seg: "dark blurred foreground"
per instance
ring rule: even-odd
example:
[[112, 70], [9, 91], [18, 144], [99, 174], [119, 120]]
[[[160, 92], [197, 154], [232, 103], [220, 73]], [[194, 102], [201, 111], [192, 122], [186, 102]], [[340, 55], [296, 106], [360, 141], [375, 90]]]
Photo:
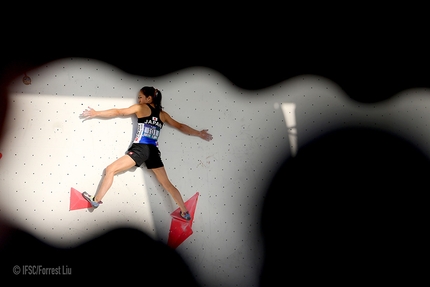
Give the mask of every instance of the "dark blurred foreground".
[[337, 131], [326, 135], [305, 147], [300, 149], [296, 158], [288, 159], [276, 175], [268, 192], [264, 207], [263, 218], [263, 234], [265, 238], [266, 260], [262, 276], [262, 286], [273, 286], [270, 282], [300, 283], [300, 285], [328, 283], [349, 286], [354, 283], [365, 284], [390, 284], [397, 283], [410, 285], [414, 282], [428, 282], [426, 262], [428, 257], [429, 225], [427, 192], [430, 169], [430, 162], [425, 156], [409, 143], [394, 135], [380, 131], [361, 128], [354, 128]]

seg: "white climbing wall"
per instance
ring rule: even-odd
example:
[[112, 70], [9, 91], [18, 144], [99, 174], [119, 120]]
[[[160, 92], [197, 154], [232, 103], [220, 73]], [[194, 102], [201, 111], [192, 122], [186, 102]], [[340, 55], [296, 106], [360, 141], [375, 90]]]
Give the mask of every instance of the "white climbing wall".
[[[31, 79], [31, 85], [25, 85], [20, 76], [10, 86], [10, 107], [6, 120], [6, 132], [0, 147], [0, 216], [54, 246], [67, 247], [75, 246], [105, 231], [118, 226], [131, 226], [143, 231], [157, 239], [166, 243], [171, 219], [170, 214], [176, 207], [169, 195], [158, 184], [153, 175], [146, 167], [133, 169], [117, 176], [101, 207], [93, 211], [86, 209], [69, 211], [69, 195], [71, 187], [94, 194], [100, 181], [103, 169], [110, 163], [124, 154], [132, 140], [135, 124], [133, 117], [82, 121], [78, 115], [88, 106], [98, 109], [127, 107], [135, 103], [139, 89], [147, 85], [156, 87], [162, 92], [164, 109], [175, 119], [197, 129], [208, 129], [215, 138], [210, 142], [187, 136], [167, 126], [163, 128], [159, 141], [159, 146], [168, 175], [186, 200], [196, 193], [200, 193], [193, 228], [194, 233], [176, 249], [188, 264], [201, 286], [257, 286], [263, 258], [263, 247], [260, 235], [260, 214], [266, 189], [277, 169], [287, 157], [300, 152], [300, 147], [319, 135], [339, 127], [366, 126], [393, 131], [416, 143], [426, 154], [430, 154], [428, 125], [430, 102], [429, 92], [424, 88], [405, 91], [386, 102], [375, 104], [362, 104], [351, 101], [336, 84], [317, 75], [302, 75], [262, 90], [250, 91], [240, 89], [214, 70], [200, 67], [188, 68], [155, 79], [127, 74], [113, 66], [92, 59], [68, 58], [52, 62], [26, 73]], [[288, 177], [284, 186], [288, 189]]]

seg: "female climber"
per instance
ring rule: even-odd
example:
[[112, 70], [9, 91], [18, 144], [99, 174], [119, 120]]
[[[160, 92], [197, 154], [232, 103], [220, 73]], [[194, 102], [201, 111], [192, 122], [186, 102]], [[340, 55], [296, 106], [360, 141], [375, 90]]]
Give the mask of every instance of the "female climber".
[[191, 216], [186, 208], [181, 195], [177, 188], [171, 183], [167, 176], [163, 163], [161, 159], [157, 141], [162, 127], [166, 123], [184, 133], [193, 136], [197, 136], [204, 140], [208, 141], [212, 140], [212, 135], [205, 130], [198, 131], [171, 118], [169, 114], [163, 110], [161, 103], [162, 97], [161, 92], [153, 87], [145, 86], [138, 92], [138, 103], [127, 108], [119, 109], [112, 109], [101, 111], [96, 111], [89, 107], [80, 116], [86, 120], [97, 117], [104, 118], [110, 118], [135, 114], [138, 120], [138, 126], [135, 138], [132, 144], [124, 156], [120, 157], [106, 168], [99, 188], [93, 197], [86, 192], [83, 193], [83, 197], [96, 209], [113, 182], [114, 175], [127, 170], [135, 166], [140, 167], [144, 162], [147, 168], [153, 171], [157, 179], [164, 189], [168, 191], [180, 209], [180, 216], [186, 220], [191, 220]]

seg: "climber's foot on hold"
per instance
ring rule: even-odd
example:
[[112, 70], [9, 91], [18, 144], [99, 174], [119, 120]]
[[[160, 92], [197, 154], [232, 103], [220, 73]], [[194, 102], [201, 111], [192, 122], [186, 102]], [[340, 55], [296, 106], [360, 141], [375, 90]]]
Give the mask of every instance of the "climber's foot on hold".
[[191, 217], [188, 211], [184, 212], [180, 211], [180, 216], [184, 219], [188, 221], [191, 220]]
[[101, 201], [97, 202], [96, 200], [95, 202], [95, 197], [93, 197], [86, 192], [83, 192], [82, 195], [92, 206], [93, 208], [97, 208], [98, 207], [100, 203], [102, 203]]

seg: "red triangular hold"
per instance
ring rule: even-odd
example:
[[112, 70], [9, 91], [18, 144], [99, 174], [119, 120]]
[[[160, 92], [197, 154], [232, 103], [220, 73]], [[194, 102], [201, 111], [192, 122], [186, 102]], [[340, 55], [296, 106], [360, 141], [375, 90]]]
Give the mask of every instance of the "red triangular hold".
[[[191, 223], [194, 218], [195, 211], [199, 194], [199, 192], [198, 192], [185, 202], [185, 206], [187, 209], [192, 219], [191, 221]], [[179, 206], [176, 210], [171, 213], [172, 218], [175, 218], [183, 221], [187, 221], [181, 217], [180, 214], [180, 210]]]
[[187, 222], [173, 218], [172, 219], [172, 220], [169, 233], [168, 243], [167, 243], [171, 248], [175, 249], [190, 236], [193, 232], [191, 226], [191, 222]]
[[70, 204], [69, 211], [74, 210], [86, 208], [90, 208], [92, 207], [91, 205], [88, 201], [83, 198], [82, 193], [81, 193], [72, 187], [70, 191]]
[[174, 212], [171, 213], [172, 219], [169, 234], [168, 241], [167, 245], [174, 249], [176, 248], [183, 242], [193, 233], [192, 229], [192, 225], [194, 218], [195, 211], [199, 194], [198, 191], [195, 195], [185, 202], [185, 205], [190, 214], [192, 219], [189, 221], [187, 221], [181, 217], [179, 213], [181, 209], [177, 208]]

